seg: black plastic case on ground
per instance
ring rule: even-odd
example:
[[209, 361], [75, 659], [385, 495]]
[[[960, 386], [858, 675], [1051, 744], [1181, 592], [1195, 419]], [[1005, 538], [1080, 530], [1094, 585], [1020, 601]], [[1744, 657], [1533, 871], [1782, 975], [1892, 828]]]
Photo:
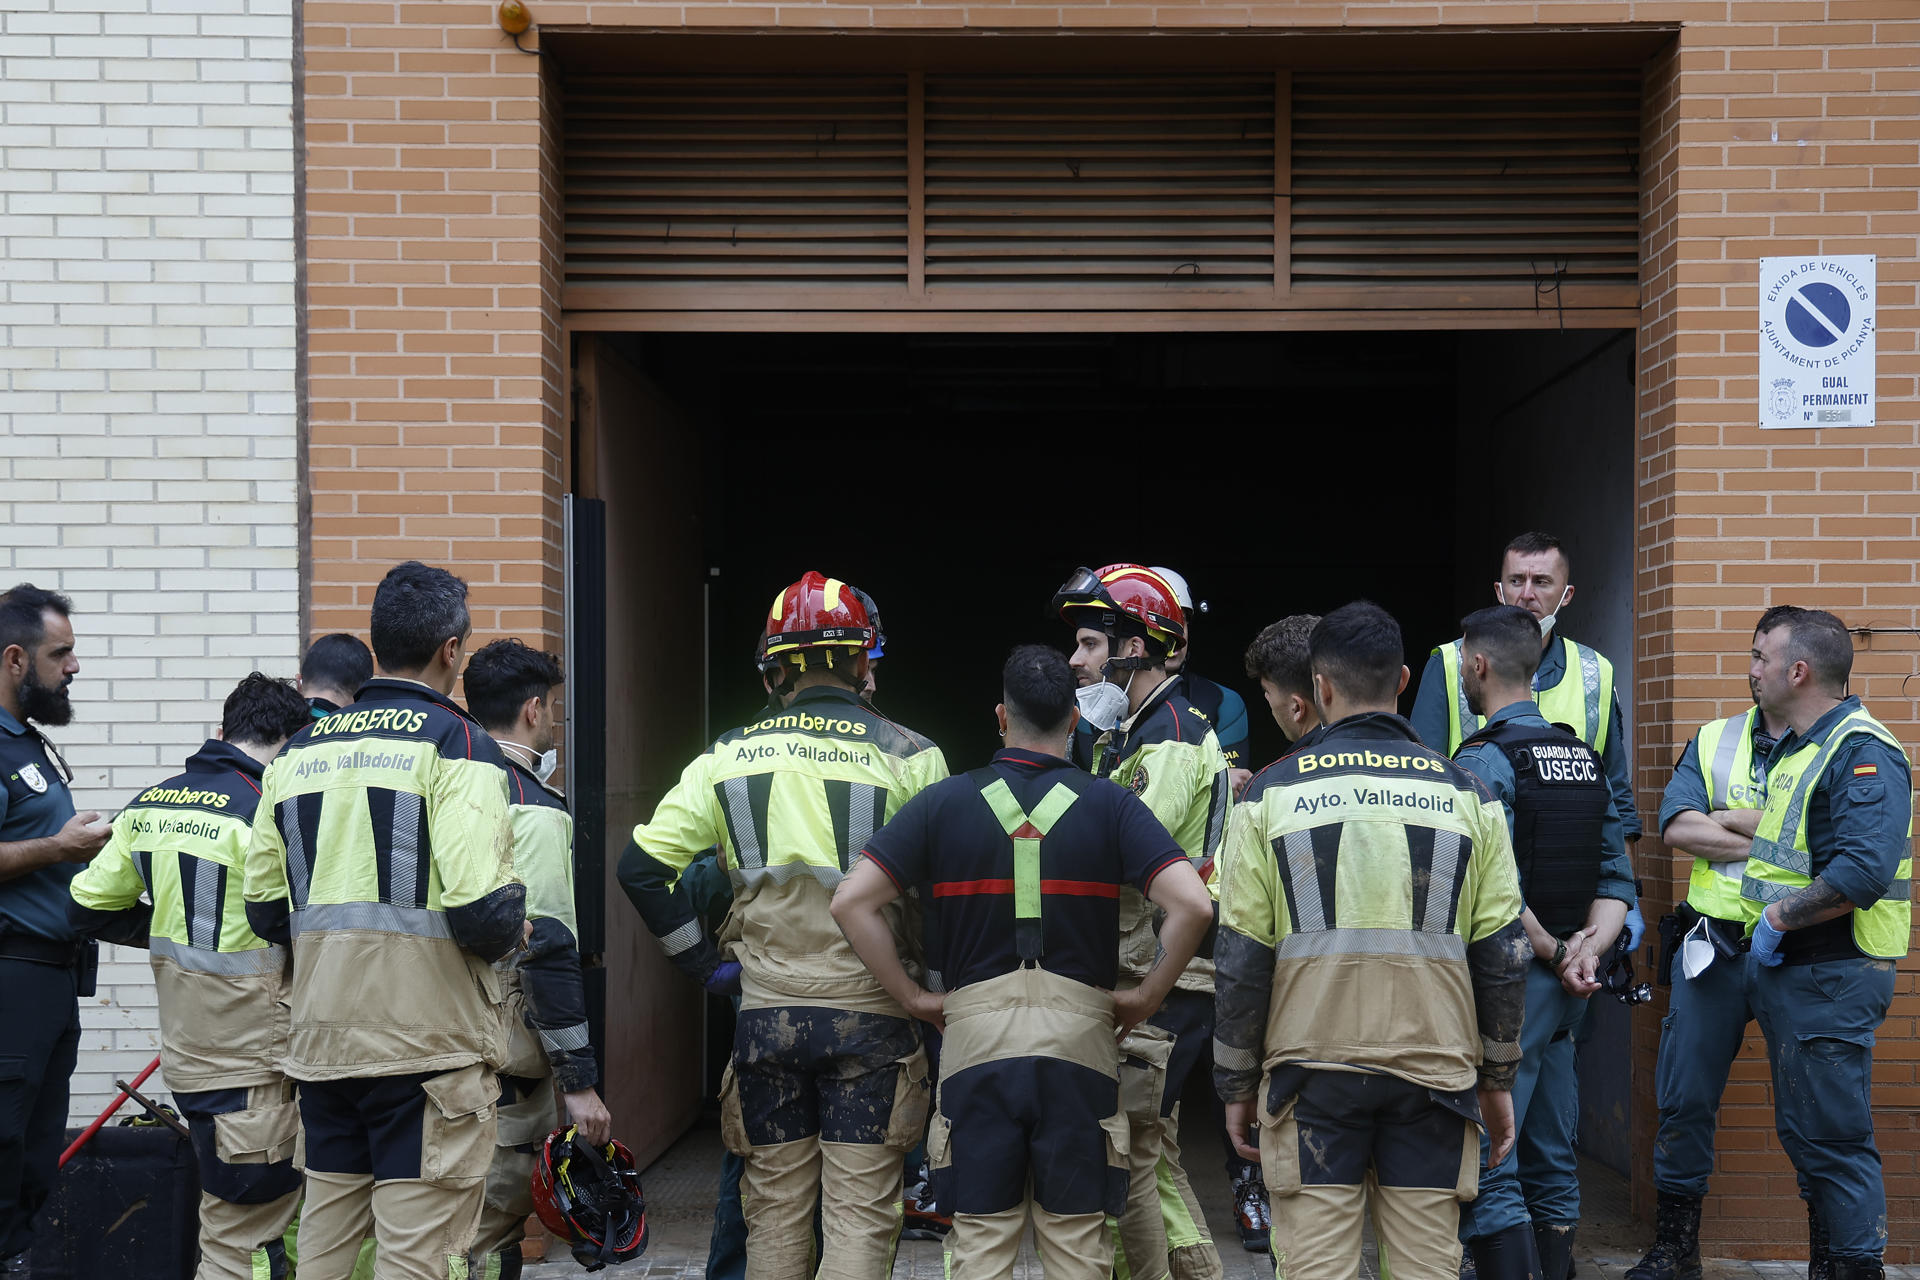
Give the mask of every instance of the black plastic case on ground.
[[33, 1265], [36, 1280], [191, 1280], [196, 1265], [199, 1187], [197, 1168], [191, 1146], [165, 1127], [115, 1127], [100, 1130], [62, 1171], [55, 1191], [37, 1218]]

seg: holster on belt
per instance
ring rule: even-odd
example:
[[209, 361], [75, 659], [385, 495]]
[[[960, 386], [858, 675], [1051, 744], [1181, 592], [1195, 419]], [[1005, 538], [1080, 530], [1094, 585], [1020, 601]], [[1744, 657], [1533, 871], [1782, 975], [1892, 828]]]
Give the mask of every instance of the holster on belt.
[[[1658, 930], [1661, 943], [1656, 972], [1656, 982], [1662, 986], [1670, 986], [1672, 981], [1672, 969], [1680, 944], [1688, 926], [1682, 924], [1680, 915], [1676, 912], [1663, 915], [1658, 922]], [[1680, 910], [1688, 910], [1683, 903]]]

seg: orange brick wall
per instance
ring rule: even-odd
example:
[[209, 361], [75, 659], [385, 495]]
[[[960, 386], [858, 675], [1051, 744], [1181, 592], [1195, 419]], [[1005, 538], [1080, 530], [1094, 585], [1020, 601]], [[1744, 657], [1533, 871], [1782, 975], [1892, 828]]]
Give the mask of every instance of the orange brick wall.
[[[1653, 811], [1678, 747], [1697, 722], [1744, 706], [1747, 633], [1762, 608], [1783, 601], [1832, 608], [1854, 625], [1920, 626], [1916, 408], [1920, 406], [1916, 248], [1920, 226], [1920, 19], [1906, 0], [1671, 0], [1667, 2], [1263, 3], [662, 3], [529, 0], [537, 20], [550, 26], [764, 33], [826, 27], [874, 31], [1177, 30], [1678, 25], [1680, 35], [1649, 69], [1646, 119], [1636, 682], [1640, 802]], [[392, 561], [410, 554], [458, 566], [475, 586], [477, 630], [558, 635], [565, 387], [557, 302], [553, 96], [537, 58], [517, 51], [494, 27], [489, 3], [308, 0], [305, 13], [313, 626], [362, 628], [372, 585]], [[1879, 428], [1766, 433], [1756, 428], [1757, 257], [1802, 252], [1879, 254]], [[1714, 1252], [1788, 1256], [1804, 1245], [1792, 1176], [1772, 1134], [1763, 1059], [1748, 1057], [1730, 1090], [1708, 1231]], [[1915, 1259], [1920, 1200], [1915, 969], [1906, 964], [1877, 1056], [1876, 1085], [1896, 1263]], [[1916, 637], [1873, 637], [1855, 687], [1909, 744], [1920, 739]], [[1649, 1202], [1655, 1019], [1639, 1016], [1634, 1051], [1636, 1194]], [[1639, 849], [1651, 920], [1686, 871], [1649, 839]]]

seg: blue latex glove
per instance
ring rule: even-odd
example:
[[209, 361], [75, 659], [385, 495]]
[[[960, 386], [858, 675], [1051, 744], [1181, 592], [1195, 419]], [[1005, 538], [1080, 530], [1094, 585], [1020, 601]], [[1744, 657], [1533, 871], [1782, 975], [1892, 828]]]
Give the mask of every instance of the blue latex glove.
[[737, 961], [722, 961], [714, 970], [704, 984], [704, 989], [711, 995], [740, 995], [742, 966]]
[[1627, 935], [1629, 952], [1637, 952], [1643, 939], [1646, 925], [1637, 902], [1630, 906], [1625, 916], [1624, 925]]
[[1756, 923], [1751, 944], [1751, 953], [1762, 966], [1775, 967], [1782, 964], [1783, 958], [1778, 951], [1785, 932], [1773, 927], [1766, 914], [1763, 910]]

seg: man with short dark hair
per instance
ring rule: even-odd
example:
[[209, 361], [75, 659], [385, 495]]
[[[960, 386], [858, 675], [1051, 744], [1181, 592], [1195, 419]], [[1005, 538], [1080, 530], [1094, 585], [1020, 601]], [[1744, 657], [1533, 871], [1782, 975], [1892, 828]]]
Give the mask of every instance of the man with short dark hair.
[[499, 1128], [474, 1255], [472, 1280], [517, 1280], [522, 1271], [520, 1244], [533, 1204], [531, 1186], [535, 1146], [555, 1126], [554, 1086], [559, 1088], [568, 1119], [588, 1144], [603, 1147], [611, 1135], [611, 1118], [595, 1087], [599, 1073], [588, 1035], [586, 1001], [577, 938], [573, 869], [573, 823], [564, 801], [545, 785], [556, 764], [554, 698], [564, 679], [558, 658], [511, 638], [483, 646], [468, 663], [463, 681], [470, 711], [498, 744], [507, 761], [514, 872], [526, 886], [527, 917], [532, 926], [525, 953], [499, 965], [510, 1013], [508, 1060], [503, 1068]]
[[1762, 713], [1784, 719], [1790, 729], [1769, 758], [1766, 800], [1742, 877], [1742, 895], [1755, 913], [1746, 976], [1747, 997], [1768, 1044], [1778, 1133], [1826, 1230], [1832, 1280], [1880, 1280], [1886, 1239], [1886, 1195], [1871, 1106], [1872, 1044], [1891, 1004], [1898, 960], [1908, 953], [1911, 935], [1911, 766], [1900, 741], [1846, 691], [1853, 660], [1852, 637], [1833, 614], [1809, 609], [1782, 619], [1754, 638], [1750, 676]]
[[[1558, 537], [1537, 531], [1518, 534], [1503, 551], [1501, 577], [1495, 584], [1496, 603], [1525, 608], [1540, 625], [1542, 654], [1532, 682], [1535, 699], [1548, 722], [1566, 724], [1602, 757], [1616, 809], [1630, 846], [1640, 838], [1641, 828], [1630, 777], [1632, 752], [1619, 707], [1613, 665], [1603, 654], [1560, 633], [1554, 644], [1557, 618], [1575, 596], [1568, 553]], [[1425, 743], [1450, 755], [1486, 722], [1466, 705], [1459, 640], [1434, 647], [1422, 674], [1410, 720]]]
[[322, 637], [313, 643], [302, 661], [297, 684], [300, 692], [307, 698], [313, 719], [318, 719], [352, 702], [360, 689], [373, 675], [373, 657], [367, 646], [352, 634], [334, 633]]
[[1259, 683], [1274, 721], [1293, 750], [1301, 746], [1306, 735], [1320, 724], [1314, 704], [1308, 643], [1312, 630], [1320, 621], [1319, 615], [1293, 614], [1263, 628], [1248, 647], [1244, 658], [1246, 675]]
[[383, 1279], [442, 1280], [463, 1274], [484, 1200], [484, 1180], [494, 1149], [498, 1067], [504, 1062], [504, 1009], [493, 964], [523, 944], [525, 889], [513, 875], [504, 758], [490, 737], [450, 697], [470, 632], [465, 583], [445, 570], [409, 561], [390, 571], [376, 589], [369, 628], [381, 675], [362, 687], [355, 702], [301, 730], [264, 773], [261, 807], [272, 819], [256, 822], [244, 869], [247, 919], [261, 937], [293, 946], [292, 1025], [285, 1070], [298, 1081], [305, 1140], [306, 1200], [300, 1231], [300, 1271], [309, 1280], [346, 1280], [371, 1226]]
[[1600, 970], [1635, 902], [1635, 888], [1619, 821], [1597, 752], [1565, 729], [1549, 723], [1533, 700], [1531, 680], [1540, 656], [1539, 625], [1525, 608], [1493, 605], [1463, 619], [1461, 675], [1471, 709], [1487, 723], [1456, 751], [1455, 762], [1480, 779], [1504, 810], [1526, 908], [1522, 917], [1534, 959], [1526, 971], [1526, 1006], [1513, 1099], [1519, 1141], [1510, 1157], [1483, 1165], [1478, 1195], [1463, 1216], [1463, 1233], [1482, 1280], [1531, 1280], [1567, 1280], [1581, 1207], [1574, 1139], [1579, 1110], [1574, 1037], [1582, 1022]]
[[[1668, 1014], [1661, 1024], [1655, 1076], [1660, 1121], [1654, 1147], [1655, 1241], [1625, 1280], [1684, 1280], [1699, 1275], [1698, 1230], [1714, 1159], [1717, 1116], [1730, 1071], [1753, 1017], [1745, 986], [1744, 938], [1758, 909], [1742, 897], [1742, 875], [1766, 799], [1768, 762], [1789, 726], [1756, 702], [1741, 713], [1702, 725], [1683, 750], [1664, 794], [1659, 814], [1662, 840], [1670, 849], [1693, 856], [1686, 898], [1676, 909], [1670, 936], [1662, 921], [1667, 954], [1661, 966], [1672, 974]], [[1827, 1276], [1827, 1229], [1803, 1183], [1808, 1215], [1810, 1275]], [[1774, 606], [1758, 620], [1755, 639], [1803, 610], [1793, 606]]]
[[75, 814], [65, 761], [34, 725], [64, 726], [73, 718], [67, 689], [80, 668], [70, 619], [72, 604], [65, 596], [24, 582], [0, 597], [0, 1024], [8, 1030], [7, 1053], [19, 1066], [0, 1074], [0, 1277], [26, 1277], [35, 1215], [51, 1190], [62, 1142], [80, 1029], [77, 996], [91, 993], [92, 945], [78, 940], [67, 918], [68, 884], [107, 841], [109, 831], [96, 812]]
[[[939, 1106], [927, 1144], [939, 1204], [953, 1216], [949, 1268], [958, 1280], [1010, 1277], [1030, 1219], [1049, 1280], [1098, 1280], [1112, 1272], [1112, 1238], [1105, 1223], [1124, 1206], [1128, 1173], [1116, 1140], [1127, 1124], [1121, 1112], [1113, 1036], [1146, 1017], [1167, 994], [1212, 921], [1212, 900], [1176, 842], [1137, 797], [1077, 770], [1066, 757], [1076, 718], [1073, 677], [1057, 651], [1033, 644], [1015, 649], [1003, 669], [1003, 702], [995, 709], [1006, 745], [986, 768], [940, 782], [919, 794], [865, 844], [864, 855], [837, 889], [831, 909], [850, 943], [880, 983], [914, 1016], [944, 1027]], [[1117, 993], [1118, 888], [1131, 883], [1168, 913], [1160, 934], [1165, 950], [1139, 985]], [[901, 963], [884, 909], [916, 886], [929, 906], [934, 952], [928, 963], [944, 977], [944, 995], [923, 990]]]
[[298, 1207], [301, 1179], [291, 1157], [300, 1126], [293, 1082], [280, 1069], [287, 1047], [287, 949], [258, 936], [246, 923], [241, 870], [256, 817], [263, 771], [289, 738], [312, 721], [306, 703], [288, 682], [253, 672], [225, 700], [219, 732], [186, 761], [183, 772], [142, 791], [115, 819], [107, 848], [72, 882], [69, 911], [77, 930], [98, 936], [119, 929], [150, 951], [161, 1027], [161, 1056], [166, 1081], [189, 1127], [200, 1173], [200, 1262], [194, 1280], [282, 1280], [289, 1270], [282, 1238]]
[[1333, 1277], [1357, 1271], [1368, 1204], [1396, 1276], [1452, 1276], [1459, 1265], [1459, 1203], [1475, 1194], [1479, 1122], [1484, 1117], [1496, 1160], [1514, 1141], [1511, 1090], [1518, 1060], [1528, 948], [1507, 825], [1471, 775], [1424, 746], [1394, 707], [1407, 679], [1399, 625], [1375, 604], [1356, 601], [1329, 614], [1313, 629], [1308, 652], [1323, 735], [1255, 776], [1233, 814], [1226, 847], [1216, 968], [1215, 1082], [1227, 1106], [1228, 1128], [1244, 1155], [1262, 1159], [1287, 1276]]

